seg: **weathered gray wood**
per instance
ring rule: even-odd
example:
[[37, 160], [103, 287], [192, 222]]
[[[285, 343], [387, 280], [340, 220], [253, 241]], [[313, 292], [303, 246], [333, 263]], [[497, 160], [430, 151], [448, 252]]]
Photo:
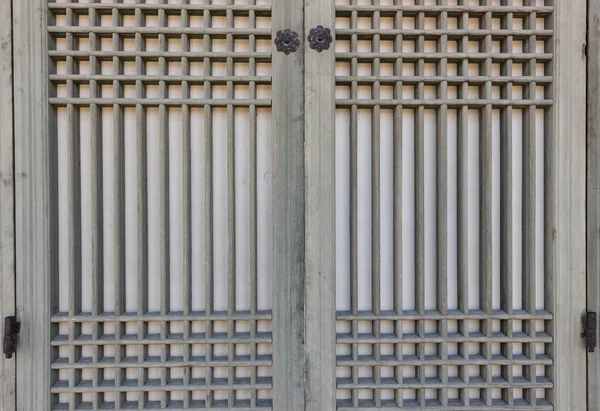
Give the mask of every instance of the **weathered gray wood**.
[[[11, 0], [1, 0], [0, 5], [0, 200], [0, 322], [6, 317], [15, 314], [15, 243], [14, 194], [13, 131], [13, 97], [12, 44]], [[14, 411], [16, 404], [15, 392], [16, 386], [16, 358], [6, 359], [1, 355], [0, 364], [0, 411]]]
[[[415, 238], [414, 236], [415, 262], [415, 306], [417, 312], [424, 313], [425, 309], [425, 166], [425, 107], [420, 104], [415, 108], [415, 121], [414, 128], [415, 132], [414, 151], [415, 176], [414, 181], [415, 187], [414, 203]], [[422, 33], [415, 41], [415, 52], [424, 54], [425, 48], [425, 36], [422, 30], [425, 26], [425, 15], [422, 11], [415, 16], [415, 27]], [[422, 102], [425, 98], [425, 82], [420, 82], [415, 87], [415, 96], [417, 100]], [[419, 76], [424, 76], [425, 60], [421, 58], [415, 62], [415, 73]], [[420, 383], [424, 383], [426, 378], [424, 364], [416, 368], [416, 377]], [[421, 407], [426, 406], [425, 390], [418, 390], [416, 394], [416, 400]], [[425, 334], [425, 321], [416, 321], [416, 334], [422, 338]], [[417, 355], [420, 359], [425, 357], [425, 344], [417, 344], [415, 348]], [[424, 0], [416, 0], [415, 4], [420, 6], [424, 5]]]
[[586, 129], [584, 117], [586, 105], [586, 61], [585, 57], [586, 27], [586, 0], [565, 1], [557, 0], [552, 2], [555, 9], [553, 20], [555, 33], [553, 43], [555, 57], [553, 61], [552, 71], [555, 81], [552, 89], [554, 102], [551, 119], [545, 127], [551, 139], [546, 139], [545, 151], [546, 177], [544, 194], [545, 198], [545, 271], [548, 275], [545, 293], [545, 306], [556, 315], [548, 327], [555, 339], [548, 352], [555, 362], [550, 371], [555, 385], [550, 398], [556, 410], [582, 411], [586, 409], [586, 354], [580, 337], [581, 327], [581, 317], [585, 309], [586, 291], [585, 195]]
[[[335, 363], [336, 359], [335, 342], [335, 190], [335, 62], [335, 41], [329, 49], [321, 52], [311, 49], [307, 43], [305, 49], [305, 99], [306, 231], [306, 292], [305, 305], [306, 376], [305, 411], [335, 410]], [[335, 23], [335, 0], [306, 0], [305, 5], [305, 35], [311, 29], [321, 25], [333, 30]], [[379, 270], [378, 217], [379, 197], [374, 193], [373, 214], [373, 310], [378, 311], [379, 290], [377, 274]], [[378, 166], [379, 134], [376, 120], [373, 124], [373, 140], [374, 166]], [[375, 121], [379, 116], [376, 107], [373, 112]], [[374, 179], [378, 179], [378, 172], [373, 172]], [[378, 186], [375, 180], [374, 191]]]
[[[403, 108], [400, 104], [394, 110], [393, 141], [393, 199], [394, 203], [393, 210], [393, 246], [394, 260], [393, 264], [394, 288], [394, 314], [403, 314], [403, 300], [402, 296], [403, 290], [403, 244], [405, 240], [403, 236], [403, 164], [402, 159], [404, 147], [403, 128]], [[399, 57], [394, 63], [394, 72], [396, 81], [394, 85], [394, 99], [402, 98], [403, 82], [403, 60]], [[394, 399], [398, 407], [402, 407], [404, 402], [404, 391], [399, 388], [394, 391]], [[394, 40], [394, 52], [401, 52], [403, 45], [403, 37], [400, 33]], [[403, 384], [403, 367], [397, 366], [394, 370], [394, 375], [399, 385]], [[394, 29], [402, 28], [402, 12], [398, 11], [394, 17]], [[400, 337], [403, 333], [403, 325], [401, 321], [394, 321], [394, 333]], [[394, 346], [394, 355], [399, 359], [403, 358], [403, 347], [399, 343]], [[397, 8], [403, 0], [394, 0], [394, 4]], [[338, 76], [336, 82], [341, 81]]]
[[53, 88], [48, 86], [48, 69], [47, 2], [43, 0], [13, 2], [14, 48], [14, 81], [17, 86], [14, 93], [15, 118], [16, 249], [17, 309], [18, 315], [23, 324], [19, 339], [19, 354], [17, 358], [18, 379], [17, 386], [17, 410], [33, 410], [52, 409], [50, 388], [58, 372], [50, 370], [50, 340], [57, 327], [50, 323], [50, 313], [57, 311], [57, 282], [48, 281], [58, 270], [57, 248], [58, 223], [57, 219], [56, 152], [56, 134], [49, 131], [55, 129], [55, 121], [48, 109], [48, 96], [54, 94]]
[[[587, 309], [596, 312], [600, 312], [600, 116], [597, 115], [600, 111], [600, 0], [589, 0], [588, 5], [588, 21], [589, 29], [587, 43], [588, 58], [587, 97], [587, 146], [588, 150], [587, 155]], [[588, 410], [600, 409], [600, 353], [597, 348], [595, 353], [588, 353], [587, 375], [588, 383]]]
[[[353, 315], [358, 314], [358, 109], [356, 105], [352, 105], [350, 109], [350, 204], [350, 219], [349, 223], [350, 231], [350, 295], [350, 308]], [[352, 99], [358, 99], [358, 84], [355, 80], [358, 75], [358, 60], [355, 55], [351, 60], [350, 65], [350, 74], [354, 79], [351, 84], [350, 95]], [[358, 51], [358, 35], [352, 34], [350, 41], [350, 50], [355, 53]], [[350, 27], [356, 29], [358, 22], [358, 15], [356, 11], [352, 11], [350, 22]], [[358, 363], [352, 367], [351, 376], [353, 383], [358, 383]], [[358, 335], [358, 321], [354, 320], [351, 325], [352, 336], [356, 338]], [[358, 407], [358, 391], [352, 390], [352, 406]], [[353, 344], [351, 353], [353, 360], [358, 360], [358, 348], [357, 344]], [[350, 0], [353, 6], [357, 5], [357, 0]]]
[[304, 409], [305, 361], [304, 329], [305, 239], [304, 126], [304, 54], [305, 50], [304, 11], [304, 0], [284, 0], [273, 2], [272, 33], [274, 38], [279, 30], [289, 29], [299, 34], [301, 45], [296, 52], [287, 55], [277, 51], [273, 45], [272, 71], [273, 75], [272, 94], [276, 99], [272, 109], [272, 119], [273, 214], [274, 265], [273, 312], [273, 410], [290, 411]]
[[[436, 228], [437, 232], [436, 243], [436, 254], [437, 258], [436, 265], [436, 289], [437, 309], [445, 316], [448, 312], [448, 192], [448, 112], [447, 105], [442, 105], [436, 114], [436, 143], [437, 149], [436, 160], [437, 164], [436, 171]], [[442, 58], [438, 64], [437, 73], [442, 77], [447, 76], [447, 58]], [[442, 81], [438, 90], [438, 98], [447, 99], [448, 85], [447, 81]], [[448, 321], [444, 319], [439, 323], [438, 330], [442, 337], [446, 338], [448, 334]], [[443, 366], [439, 368], [439, 380], [444, 384], [448, 384], [448, 368]], [[448, 390], [445, 388], [439, 391], [439, 399], [442, 406], [448, 406]], [[439, 356], [443, 360], [448, 358], [448, 342], [439, 345]], [[439, 18], [439, 26], [443, 29], [447, 29], [448, 21], [448, 12], [442, 12]], [[440, 52], [447, 52], [448, 36], [444, 35], [440, 40], [439, 46]], [[442, 0], [441, 4], [445, 5], [448, 1]]]
[[[513, 220], [514, 216], [513, 195], [513, 135], [512, 131], [513, 123], [513, 111], [510, 106], [501, 110], [500, 139], [500, 196], [502, 203], [500, 211], [500, 305], [503, 310], [512, 315], [513, 311], [513, 288], [514, 260]], [[502, 393], [502, 399], [510, 406], [514, 406], [514, 390], [510, 388]], [[514, 371], [512, 366], [502, 367], [502, 375], [509, 383], [513, 382]], [[514, 321], [510, 319], [502, 324], [502, 332], [512, 338]], [[502, 68], [502, 74], [512, 80], [512, 60], [507, 60]], [[513, 344], [507, 344], [502, 347], [502, 355], [512, 360], [513, 356]], [[503, 98], [512, 99], [513, 94], [512, 83], [508, 82], [502, 94]], [[505, 25], [507, 29], [513, 30], [513, 13], [507, 13]], [[509, 36], [505, 39], [504, 48], [512, 51], [513, 43], [513, 38]], [[512, 6], [512, 0], [506, 0], [504, 4], [508, 7]]]

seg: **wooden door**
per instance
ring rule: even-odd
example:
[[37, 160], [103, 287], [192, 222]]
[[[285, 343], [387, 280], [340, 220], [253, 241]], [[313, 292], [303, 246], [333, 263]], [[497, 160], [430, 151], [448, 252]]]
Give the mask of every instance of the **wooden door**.
[[[550, 0], [64, 0], [12, 2], [14, 49], [14, 129], [16, 312], [22, 326], [16, 358], [17, 410], [143, 409], [340, 410], [402, 409], [459, 410], [584, 410], [586, 406], [586, 354], [580, 338], [580, 320], [585, 308], [585, 1]], [[279, 51], [274, 40], [287, 30], [295, 47]], [[319, 38], [322, 48], [307, 39], [318, 28]]]
[[306, 30], [320, 25], [331, 29], [335, 44], [320, 53], [306, 47], [307, 295], [307, 409], [370, 410], [374, 409], [483, 410], [509, 409], [586, 410], [585, 349], [580, 339], [581, 317], [585, 310], [585, 55], [585, 2], [517, 0], [335, 0], [306, 3]]
[[[296, 70], [293, 65], [283, 66], [272, 53], [272, 34], [292, 8], [262, 0], [34, 1], [14, 2], [16, 93], [17, 116], [16, 167], [21, 178], [17, 184], [18, 268], [17, 301], [22, 328], [16, 367], [19, 371], [18, 410], [83, 409], [285, 409], [286, 385], [295, 383], [285, 359], [296, 343], [295, 335], [284, 334], [297, 315], [288, 310], [274, 310], [274, 304], [286, 307], [289, 301], [301, 301], [299, 291], [286, 285], [302, 274], [302, 260], [289, 264], [288, 253], [300, 253], [282, 221], [285, 206], [273, 205], [273, 173], [289, 165], [272, 152], [283, 143], [302, 144], [301, 128], [294, 130], [273, 103], [273, 96], [289, 93], [273, 71]], [[289, 212], [302, 222], [302, 214], [292, 207]]]

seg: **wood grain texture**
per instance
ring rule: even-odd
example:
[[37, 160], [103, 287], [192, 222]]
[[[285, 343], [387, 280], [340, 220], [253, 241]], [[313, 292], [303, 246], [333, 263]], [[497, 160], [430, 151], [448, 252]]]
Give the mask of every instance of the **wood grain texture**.
[[586, 0], [565, 1], [555, 0], [553, 20], [555, 32], [553, 46], [555, 55], [552, 74], [555, 80], [552, 90], [554, 102], [549, 122], [545, 127], [551, 139], [545, 148], [545, 162], [547, 175], [544, 194], [546, 206], [545, 215], [545, 269], [548, 275], [545, 293], [546, 306], [555, 316], [549, 326], [555, 339], [547, 353], [555, 360], [551, 372], [555, 385], [550, 398], [556, 410], [580, 411], [586, 409], [586, 355], [580, 335], [581, 329], [581, 317], [585, 309], [586, 291], [585, 191], [586, 137], [585, 113], [586, 103], [586, 61], [584, 51], [586, 36]]
[[21, 411], [52, 409], [50, 388], [56, 373], [50, 369], [51, 353], [50, 343], [51, 333], [50, 312], [55, 309], [57, 282], [50, 283], [51, 274], [57, 269], [57, 252], [53, 249], [57, 236], [57, 218], [51, 218], [57, 211], [57, 187], [51, 185], [57, 165], [50, 159], [56, 159], [56, 143], [51, 140], [56, 138], [55, 134], [48, 131], [55, 129], [48, 107], [48, 98], [51, 90], [48, 84], [47, 33], [47, 0], [13, 1], [15, 108], [15, 134], [16, 242], [17, 314], [23, 325], [20, 334], [17, 361], [18, 376], [17, 387], [17, 409]]
[[[587, 102], [588, 106], [587, 129], [587, 216], [587, 309], [596, 312], [600, 312], [600, 116], [596, 115], [600, 112], [600, 48], [600, 0], [589, 0], [588, 5], [588, 32], [587, 47], [588, 57]], [[595, 353], [588, 353], [587, 377], [588, 381], [588, 410], [600, 409], [600, 353], [598, 348]]]
[[289, 29], [296, 32], [301, 40], [301, 44], [297, 51], [287, 55], [276, 51], [274, 44], [272, 68], [273, 73], [272, 94], [274, 98], [273, 106], [272, 143], [274, 237], [273, 344], [273, 409], [280, 411], [304, 410], [304, 287], [305, 263], [304, 208], [305, 204], [304, 177], [304, 29], [303, 24], [304, 0], [281, 0], [273, 3], [273, 40], [279, 30]]
[[[13, 121], [13, 106], [12, 89], [13, 85], [12, 68], [12, 47], [11, 0], [0, 0], [0, 7], [0, 200], [0, 320], [15, 313], [15, 282], [14, 205]], [[12, 359], [6, 359], [2, 354], [0, 361], [0, 411], [11, 411], [15, 409], [16, 369], [16, 360], [14, 355]]]
[[[306, 292], [305, 304], [306, 320], [305, 324], [306, 354], [306, 411], [322, 411], [335, 410], [335, 363], [336, 359], [335, 344], [335, 218], [335, 71], [335, 41], [329, 49], [319, 52], [310, 48], [308, 42], [305, 47], [305, 111], [306, 217]], [[334, 0], [306, 0], [305, 18], [306, 36], [311, 29], [320, 25], [331, 29], [333, 34], [335, 22]]]

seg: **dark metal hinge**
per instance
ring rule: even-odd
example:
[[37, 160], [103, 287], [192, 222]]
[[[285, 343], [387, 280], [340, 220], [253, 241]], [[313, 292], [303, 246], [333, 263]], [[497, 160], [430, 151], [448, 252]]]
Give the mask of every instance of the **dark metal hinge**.
[[3, 348], [5, 357], [8, 359], [12, 358], [12, 355], [16, 353], [17, 338], [17, 334], [19, 333], [21, 324], [17, 320], [15, 316], [10, 316], [5, 318], [4, 323], [4, 329]]
[[597, 312], [588, 311], [585, 315], [583, 321], [583, 331], [582, 335], [585, 340], [586, 346], [588, 352], [594, 352], [597, 345]]

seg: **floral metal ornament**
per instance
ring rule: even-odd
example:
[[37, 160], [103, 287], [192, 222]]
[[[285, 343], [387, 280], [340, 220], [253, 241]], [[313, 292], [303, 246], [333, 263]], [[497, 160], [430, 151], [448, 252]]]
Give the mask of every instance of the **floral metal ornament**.
[[285, 53], [286, 55], [296, 51], [300, 44], [300, 40], [297, 33], [292, 31], [289, 28], [284, 30], [279, 30], [276, 35], [274, 42], [277, 48], [277, 51]]
[[320, 25], [310, 30], [308, 37], [310, 48], [317, 50], [319, 52], [329, 49], [332, 42], [331, 30]]

